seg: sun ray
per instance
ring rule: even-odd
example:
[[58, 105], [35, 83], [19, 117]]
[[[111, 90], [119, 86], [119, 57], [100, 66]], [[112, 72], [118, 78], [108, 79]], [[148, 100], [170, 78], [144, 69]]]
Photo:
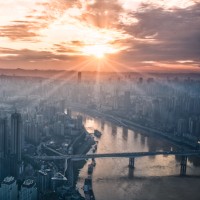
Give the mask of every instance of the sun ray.
[[[59, 79], [63, 77], [63, 76], [66, 72], [67, 71], [63, 71], [59, 73], [57, 73], [54, 75], [43, 81], [42, 84], [42, 87], [49, 84], [53, 83], [54, 81]], [[28, 88], [22, 91], [21, 94], [23, 96], [27, 96], [31, 94], [36, 90], [38, 90], [41, 86], [40, 84], [38, 84], [31, 88]], [[68, 71], [75, 70], [79, 69], [79, 67], [86, 64], [90, 62], [90, 59], [88, 59], [80, 63], [69, 68], [68, 67]], [[70, 78], [69, 76], [68, 78]]]
[[118, 50], [111, 46], [107, 44], [94, 44], [92, 45], [87, 45], [83, 47], [82, 51], [84, 55], [93, 56], [99, 59], [100, 59], [104, 58], [106, 54], [112, 54], [117, 52]]
[[[60, 78], [60, 83], [55, 86], [57, 87], [52, 88], [52, 90], [45, 96], [44, 100], [47, 99], [49, 99], [54, 93], [55, 92], [61, 87], [64, 85], [65, 85], [66, 82], [71, 79], [77, 75], [77, 73], [74, 73], [72, 74], [66, 79], [61, 80]], [[80, 63], [72, 68], [76, 69], [74, 68], [78, 66], [80, 71], [83, 70], [84, 70], [84, 68], [88, 65], [90, 65], [92, 61], [88, 59], [89, 60], [87, 60], [84, 62]], [[40, 101], [39, 99], [35, 99], [35, 103], [34, 101], [33, 104], [32, 103], [31, 108], [33, 108], [38, 105]], [[52, 81], [52, 82], [47, 82], [49, 83], [53, 83], [53, 81], [55, 81], [56, 79], [55, 78], [50, 80]], [[59, 73], [62, 74], [64, 73]], [[57, 78], [58, 81], [58, 76]]]
[[[110, 59], [106, 59], [107, 61], [108, 62], [112, 64], [109, 66], [113, 66], [113, 64], [118, 65], [124, 68], [128, 71], [131, 72], [129, 71], [134, 71], [136, 73], [141, 74], [143, 78], [149, 78], [149, 76], [150, 76], [155, 79], [154, 80], [156, 84], [161, 84], [165, 86], [167, 86], [173, 89], [175, 88], [172, 84], [171, 86], [170, 84], [166, 82], [162, 82], [162, 83], [158, 81], [156, 76], [151, 73], [150, 75], [149, 72], [148, 71], [144, 71], [143, 69], [143, 71], [139, 70], [139, 66], [138, 68], [129, 67], [126, 65], [122, 63], [120, 63]], [[121, 67], [120, 70], [117, 70], [116, 67], [112, 67], [113, 71], [114, 71], [123, 78], [123, 76], [121, 74]], [[143, 94], [145, 94], [140, 88], [136, 87], [134, 88], [139, 92]], [[180, 90], [180, 88], [176, 88], [177, 90]], [[159, 65], [158, 67], [160, 67]]]

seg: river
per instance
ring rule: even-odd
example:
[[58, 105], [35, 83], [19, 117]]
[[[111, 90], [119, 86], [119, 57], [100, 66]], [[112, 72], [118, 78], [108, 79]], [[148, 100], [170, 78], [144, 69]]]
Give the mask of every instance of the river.
[[[153, 156], [151, 157], [135, 158], [135, 166], [134, 170], [130, 170], [128, 166], [128, 158], [114, 158], [112, 159], [108, 158], [96, 159], [96, 166], [94, 169], [92, 177], [93, 183], [93, 188], [96, 200], [140, 200], [153, 199], [151, 200], [160, 199], [165, 200], [173, 199], [178, 200], [189, 199], [200, 200], [200, 194], [199, 188], [200, 182], [200, 158], [189, 158], [187, 165], [187, 177], [179, 177], [180, 169], [180, 158], [177, 156]], [[83, 117], [84, 124], [88, 132], [92, 132], [96, 129], [102, 132], [101, 138], [95, 140], [98, 140], [98, 144], [97, 153], [128, 152], [155, 151], [164, 151], [177, 150], [178, 148], [165, 139], [136, 131], [123, 128], [102, 119], [89, 116], [85, 114], [81, 114]], [[89, 160], [80, 171], [77, 186], [81, 194], [84, 196], [82, 189], [84, 183], [84, 179], [88, 176], [87, 171], [87, 167], [91, 160]], [[75, 116], [78, 113], [74, 113]]]

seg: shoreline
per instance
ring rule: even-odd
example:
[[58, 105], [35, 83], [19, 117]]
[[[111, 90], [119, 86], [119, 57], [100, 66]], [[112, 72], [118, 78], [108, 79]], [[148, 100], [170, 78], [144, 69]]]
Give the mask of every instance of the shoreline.
[[[194, 149], [198, 147], [194, 144], [189, 143], [186, 141], [181, 140], [170, 136], [162, 132], [155, 129], [146, 127], [141, 125], [134, 122], [129, 121], [125, 119], [123, 119], [118, 116], [117, 116], [126, 127], [124, 127], [133, 130], [137, 130], [142, 131], [142, 134], [145, 135], [150, 136], [159, 137], [167, 141], [180, 148], [185, 149]], [[119, 121], [114, 120], [112, 117], [114, 117], [113, 115], [109, 114], [109, 116], [105, 113], [100, 112], [96, 110], [89, 110], [85, 108], [81, 108], [73, 107], [73, 110], [79, 112], [80, 112], [96, 117], [100, 118], [104, 120], [104, 119], [119, 126], [121, 126], [123, 127], [123, 125], [121, 125]]]

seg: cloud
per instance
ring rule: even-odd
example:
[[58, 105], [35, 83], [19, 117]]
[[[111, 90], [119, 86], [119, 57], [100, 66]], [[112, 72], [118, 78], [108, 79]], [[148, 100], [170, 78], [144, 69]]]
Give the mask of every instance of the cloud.
[[12, 23], [8, 25], [0, 26], [0, 37], [6, 37], [12, 40], [33, 40], [33, 38], [39, 35], [38, 32], [39, 29], [43, 28], [46, 24], [41, 24], [37, 22], [31, 21], [12, 21]]
[[93, 2], [95, 3], [90, 4], [88, 3], [85, 10], [81, 16], [81, 20], [85, 21], [86, 22], [91, 25], [96, 26], [100, 28], [110, 28], [115, 27], [115, 23], [117, 23], [120, 14], [123, 10], [120, 4], [115, 0], [97, 0]]
[[71, 55], [69, 54], [76, 55], [80, 55], [82, 52], [77, 49], [85, 44], [81, 43], [83, 42], [77, 41], [73, 41], [72, 40], [71, 45], [65, 43], [55, 44], [54, 43], [54, 47], [51, 49], [58, 53], [63, 54], [63, 53], [66, 54]]
[[109, 0], [39, 0], [29, 2], [24, 0], [19, 0], [22, 4], [17, 4], [14, 0], [9, 0], [9, 3], [0, 3], [0, 11], [3, 12], [0, 22], [0, 58], [1, 63], [5, 61], [20, 62], [25, 64], [28, 62], [48, 62], [52, 61], [65, 62], [74, 62], [82, 58], [83, 54], [83, 50], [85, 46], [100, 45], [105, 45], [117, 50], [115, 55], [110, 55], [109, 58], [130, 66], [151, 66], [168, 64], [169, 65], [189, 65], [197, 66], [200, 62], [200, 3], [190, 0]]
[[73, 60], [75, 57], [59, 54], [56, 54], [49, 51], [35, 51], [27, 49], [23, 49], [19, 50], [6, 48], [0, 48], [0, 53], [1, 55], [0, 60], [18, 61], [31, 62], [45, 61], [54, 60], [58, 60], [62, 61]]
[[175, 62], [178, 60], [194, 60], [199, 62], [200, 48], [200, 8], [200, 4], [196, 4], [196, 5], [189, 7], [186, 9], [174, 9], [170, 11], [159, 8], [149, 8], [140, 12], [132, 12], [132, 16], [138, 19], [137, 25], [129, 26], [122, 25], [119, 27], [124, 29], [135, 38], [131, 42], [130, 40], [132, 46], [130, 51], [125, 54], [126, 59], [130, 59], [138, 61], [146, 61], [150, 60], [162, 62], [174, 61]]

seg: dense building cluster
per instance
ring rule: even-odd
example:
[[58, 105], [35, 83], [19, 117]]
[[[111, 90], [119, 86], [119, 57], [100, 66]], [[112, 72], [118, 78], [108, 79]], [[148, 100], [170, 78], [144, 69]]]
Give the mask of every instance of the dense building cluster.
[[[77, 191], [71, 190], [72, 185], [66, 177], [68, 174], [63, 174], [65, 167], [64, 162], [53, 162], [34, 159], [34, 156], [59, 155], [66, 155], [70, 154], [83, 153], [88, 151], [94, 142], [93, 138], [89, 136], [83, 125], [83, 118], [79, 115], [75, 118], [72, 117], [71, 109], [65, 109], [65, 101], [62, 96], [52, 96], [48, 99], [42, 98], [43, 97], [40, 90], [33, 94], [22, 96], [18, 86], [22, 87], [25, 82], [28, 86], [31, 82], [32, 89], [36, 87], [38, 79], [29, 79], [25, 80], [22, 78], [4, 77], [0, 80], [2, 85], [6, 84], [8, 85], [7, 90], [3, 90], [4, 95], [0, 97], [1, 101], [0, 134], [0, 199], [5, 200], [10, 199], [15, 200], [28, 199], [32, 200], [41, 199], [48, 199], [48, 195], [53, 195], [57, 198], [64, 199], [69, 198], [72, 193]], [[15, 87], [15, 91], [11, 89]], [[79, 193], [75, 195], [79, 197]], [[7, 191], [10, 191], [9, 195]]]
[[120, 93], [118, 89], [115, 96], [116, 101], [115, 102], [114, 109], [115, 113], [132, 121], [148, 127], [154, 128], [161, 131], [165, 132], [172, 136], [177, 136], [195, 141], [197, 141], [200, 137], [200, 82], [198, 81], [188, 79], [180, 80], [157, 80], [152, 79], [151, 81], [147, 80], [140, 79], [140, 81], [133, 83], [135, 84], [130, 83], [130, 89]]
[[[196, 144], [200, 138], [200, 81], [195, 77], [190, 78], [182, 76], [178, 79], [173, 75], [160, 75], [143, 77], [131, 74], [126, 74], [121, 76], [114, 74], [102, 74], [99, 78], [96, 74], [92, 79], [83, 79], [83, 75], [79, 72], [77, 78], [73, 79], [60, 79], [56, 77], [48, 79], [44, 78], [5, 76], [0, 77], [0, 111], [1, 116], [0, 121], [0, 178], [1, 184], [0, 191], [1, 199], [33, 199], [41, 198], [51, 192], [57, 192], [55, 195], [59, 194], [61, 199], [65, 197], [69, 190], [66, 188], [70, 186], [68, 179], [60, 171], [64, 170], [63, 163], [47, 162], [33, 159], [33, 156], [81, 154], [87, 152], [95, 141], [87, 134], [83, 124], [83, 120], [81, 116], [73, 117], [70, 109], [65, 108], [69, 106], [76, 108], [81, 107], [90, 111], [94, 110], [102, 113], [109, 114], [127, 122], [134, 123], [147, 128], [164, 133], [172, 138], [180, 138], [191, 143]], [[8, 190], [12, 191], [7, 195]]]

